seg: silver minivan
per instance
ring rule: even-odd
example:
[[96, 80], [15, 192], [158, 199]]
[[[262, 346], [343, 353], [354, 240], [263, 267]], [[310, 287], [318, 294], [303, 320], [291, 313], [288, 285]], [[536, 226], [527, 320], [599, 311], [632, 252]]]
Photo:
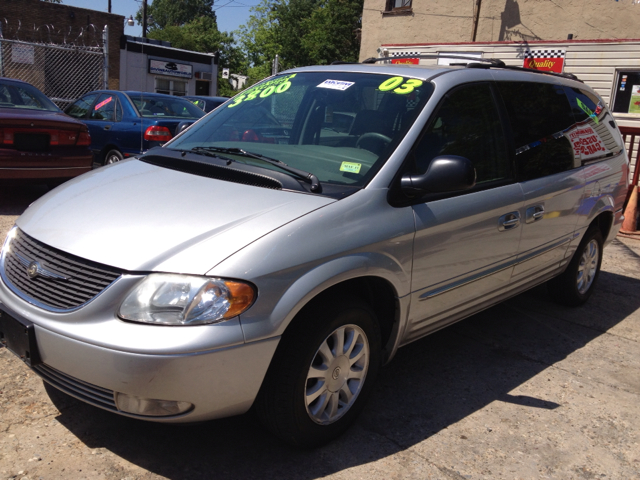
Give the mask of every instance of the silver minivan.
[[445, 67], [368, 64], [299, 68], [274, 76], [242, 92], [163, 146], [135, 158], [93, 171], [63, 185], [36, 201], [18, 220], [5, 241], [0, 260], [0, 338], [49, 384], [75, 397], [118, 414], [165, 423], [196, 422], [244, 413], [253, 407], [261, 421], [278, 436], [293, 445], [314, 446], [340, 435], [363, 409], [381, 365], [391, 360], [398, 348], [546, 281], [554, 299], [568, 305], [582, 305], [594, 291], [604, 248], [618, 233], [628, 184], [628, 160], [616, 122], [600, 97], [588, 86], [564, 76], [524, 71], [489, 62]]

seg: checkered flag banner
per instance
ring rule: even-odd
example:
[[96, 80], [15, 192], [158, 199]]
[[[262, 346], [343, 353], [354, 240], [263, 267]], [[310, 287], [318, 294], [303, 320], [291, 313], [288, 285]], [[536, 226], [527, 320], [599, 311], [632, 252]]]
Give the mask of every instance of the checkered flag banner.
[[422, 54], [419, 52], [390, 52], [390, 56], [394, 57], [397, 56], [417, 56]]
[[524, 58], [534, 58], [538, 59], [551, 58], [565, 58], [566, 50], [554, 49], [546, 49], [542, 50], [529, 50], [524, 53]]

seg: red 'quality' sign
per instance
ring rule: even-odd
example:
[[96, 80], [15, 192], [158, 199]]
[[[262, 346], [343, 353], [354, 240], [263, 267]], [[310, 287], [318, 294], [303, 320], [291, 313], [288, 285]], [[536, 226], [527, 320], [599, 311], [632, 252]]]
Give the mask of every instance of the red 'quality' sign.
[[544, 71], [549, 71], [558, 73], [562, 73], [564, 66], [565, 50], [533, 50], [525, 52], [523, 67], [526, 68]]
[[419, 59], [417, 58], [403, 58], [401, 59], [392, 59], [391, 62], [393, 64], [419, 64]]

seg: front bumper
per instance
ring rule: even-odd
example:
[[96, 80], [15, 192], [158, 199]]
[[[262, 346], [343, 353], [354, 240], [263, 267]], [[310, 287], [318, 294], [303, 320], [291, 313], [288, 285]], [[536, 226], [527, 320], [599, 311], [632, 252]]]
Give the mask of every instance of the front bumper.
[[[169, 327], [126, 323], [116, 318], [113, 313], [107, 316], [98, 314], [108, 304], [107, 294], [110, 289], [119, 290], [117, 282], [86, 306], [72, 313], [58, 314], [47, 312], [25, 302], [14, 294], [0, 280], [0, 310], [18, 320], [33, 322], [39, 355], [43, 363], [33, 368], [44, 380], [61, 390], [88, 403], [126, 416], [167, 423], [195, 422], [241, 414], [250, 408], [257, 394], [279, 341], [279, 337], [244, 344], [240, 323], [237, 319], [219, 324], [196, 327]], [[115, 400], [117, 392], [141, 398], [188, 402], [194, 406], [191, 410], [179, 415], [156, 417], [136, 415], [118, 410]], [[66, 333], [75, 331], [84, 338], [78, 338]], [[105, 338], [104, 332], [108, 330], [117, 332]], [[90, 318], [91, 310], [99, 316]]]

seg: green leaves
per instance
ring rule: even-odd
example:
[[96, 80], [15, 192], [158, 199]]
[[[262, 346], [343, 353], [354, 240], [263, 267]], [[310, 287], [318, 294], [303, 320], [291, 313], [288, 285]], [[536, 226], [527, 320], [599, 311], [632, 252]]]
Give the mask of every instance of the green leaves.
[[[207, 17], [215, 22], [216, 18], [216, 14], [213, 10], [214, 0], [154, 0], [147, 8], [147, 17], [153, 20], [148, 22], [149, 30], [164, 29], [171, 26], [181, 26], [190, 22], [199, 17]], [[136, 15], [136, 19], [140, 25], [142, 22], [142, 7]]]
[[357, 62], [359, 50], [359, 33], [363, 4], [363, 0], [263, 0], [262, 3], [252, 9], [253, 14], [246, 25], [242, 26], [238, 34], [250, 66], [249, 70], [250, 82], [254, 83], [271, 74], [271, 63], [277, 53], [280, 58], [281, 69], [318, 64], [329, 64], [337, 60]]

